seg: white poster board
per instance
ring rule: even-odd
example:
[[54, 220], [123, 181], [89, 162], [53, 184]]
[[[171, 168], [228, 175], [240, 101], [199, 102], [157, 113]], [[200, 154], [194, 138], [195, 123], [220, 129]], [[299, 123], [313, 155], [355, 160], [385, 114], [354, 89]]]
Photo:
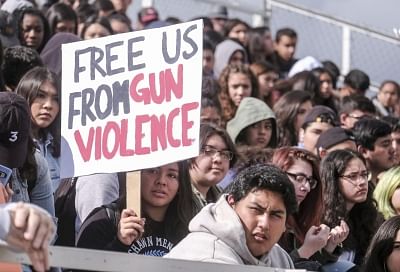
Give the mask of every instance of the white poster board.
[[61, 178], [99, 173], [109, 173], [154, 167], [172, 162], [197, 156], [199, 151], [199, 137], [202, 65], [202, 21], [199, 20], [161, 28], [127, 33], [62, 45], [62, 96], [61, 127], [62, 142], [61, 147]]

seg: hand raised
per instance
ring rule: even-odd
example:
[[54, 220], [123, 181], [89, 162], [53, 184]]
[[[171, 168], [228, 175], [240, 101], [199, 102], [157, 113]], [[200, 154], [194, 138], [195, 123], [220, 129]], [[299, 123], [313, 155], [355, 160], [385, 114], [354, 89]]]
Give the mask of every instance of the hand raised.
[[144, 218], [139, 218], [136, 214], [132, 209], [124, 209], [121, 214], [121, 218], [119, 222], [118, 229], [118, 235], [117, 233], [118, 238], [123, 244], [128, 246], [130, 245], [136, 240], [141, 237], [141, 236], [144, 232], [144, 228], [145, 220]]

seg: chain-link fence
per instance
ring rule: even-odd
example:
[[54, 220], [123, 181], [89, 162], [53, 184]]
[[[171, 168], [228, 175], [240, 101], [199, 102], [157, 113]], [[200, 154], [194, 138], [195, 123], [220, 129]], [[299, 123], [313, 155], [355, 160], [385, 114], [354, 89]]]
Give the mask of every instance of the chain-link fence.
[[[330, 60], [334, 62], [341, 68], [342, 74], [346, 74], [351, 69], [357, 68], [366, 72], [370, 77], [373, 85], [377, 86], [384, 80], [389, 79], [400, 81], [400, 40], [390, 36], [386, 33], [380, 33], [375, 30], [355, 25], [351, 23], [322, 14], [317, 11], [296, 6], [287, 1], [277, 0], [254, 0], [250, 1], [242, 0], [148, 0], [137, 1], [133, 2], [128, 12], [133, 21], [137, 20], [136, 16], [142, 5], [152, 5], [158, 9], [161, 18], [164, 19], [169, 16], [174, 16], [184, 21], [200, 16], [205, 16], [210, 13], [214, 6], [222, 4], [228, 6], [229, 18], [240, 18], [252, 25], [258, 15], [258, 22], [263, 19], [270, 22], [270, 26], [273, 34], [280, 28], [288, 26], [295, 29], [299, 37], [296, 55], [299, 58], [311, 55], [320, 60]], [[265, 17], [271, 14], [271, 18]]]
[[362, 27], [321, 14], [315, 11], [306, 9], [290, 4], [286, 1], [270, 0], [270, 7], [272, 16], [270, 20], [271, 24], [271, 30], [275, 33], [277, 29], [288, 26], [296, 30], [299, 38], [296, 54], [297, 57], [313, 56], [320, 60], [331, 60], [339, 66], [343, 74], [347, 73], [351, 69], [357, 68], [366, 72], [370, 77], [373, 85], [378, 85], [384, 80], [389, 79], [400, 81], [400, 40], [394, 38], [387, 35], [365, 27]]

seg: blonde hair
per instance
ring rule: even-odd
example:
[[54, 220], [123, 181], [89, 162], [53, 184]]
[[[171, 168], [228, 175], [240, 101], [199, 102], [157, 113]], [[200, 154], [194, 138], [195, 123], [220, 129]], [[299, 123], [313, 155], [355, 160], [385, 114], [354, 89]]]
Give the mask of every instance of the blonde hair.
[[400, 188], [400, 166], [398, 166], [390, 169], [384, 173], [380, 179], [375, 189], [373, 194], [374, 198], [377, 202], [378, 206], [378, 209], [383, 215], [386, 220], [396, 215], [397, 215], [391, 203], [392, 197], [396, 189]]

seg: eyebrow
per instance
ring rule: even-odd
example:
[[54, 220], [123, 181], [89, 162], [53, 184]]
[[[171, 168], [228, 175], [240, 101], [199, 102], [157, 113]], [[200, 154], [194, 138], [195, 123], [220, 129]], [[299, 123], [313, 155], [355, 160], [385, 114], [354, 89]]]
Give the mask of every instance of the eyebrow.
[[[285, 211], [278, 208], [277, 209], [273, 209], [269, 212], [271, 213], [278, 214], [285, 214]], [[257, 206], [257, 208], [264, 210], [268, 209], [255, 202], [250, 202], [250, 204]]]

